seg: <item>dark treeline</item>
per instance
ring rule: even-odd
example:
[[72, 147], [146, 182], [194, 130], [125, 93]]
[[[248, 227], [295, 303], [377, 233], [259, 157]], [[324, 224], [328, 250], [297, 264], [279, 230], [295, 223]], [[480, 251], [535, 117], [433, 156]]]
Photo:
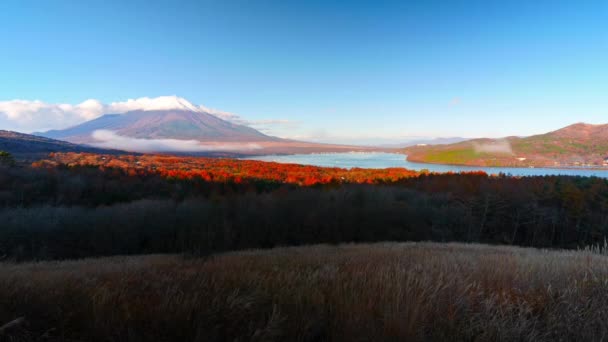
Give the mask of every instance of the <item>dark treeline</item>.
[[432, 240], [437, 241], [464, 241], [544, 247], [570, 248], [602, 242], [608, 231], [608, 183], [605, 179], [555, 176], [519, 178], [486, 176], [481, 174], [455, 175], [423, 175], [390, 184], [328, 184], [311, 187], [301, 187], [264, 181], [233, 183], [214, 183], [196, 179], [184, 180], [163, 178], [157, 175], [133, 176], [122, 170], [80, 167], [47, 169], [4, 167], [0, 169], [0, 258], [17, 260], [73, 258], [104, 255], [176, 252], [204, 254], [228, 250], [319, 243]]

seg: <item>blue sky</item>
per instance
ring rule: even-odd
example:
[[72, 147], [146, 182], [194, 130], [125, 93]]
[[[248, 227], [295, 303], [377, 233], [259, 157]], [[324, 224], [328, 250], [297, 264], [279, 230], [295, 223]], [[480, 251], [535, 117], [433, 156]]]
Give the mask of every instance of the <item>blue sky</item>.
[[[235, 113], [248, 120], [281, 120], [265, 129], [280, 136], [343, 142], [397, 140], [410, 136], [502, 136], [541, 133], [575, 122], [608, 123], [608, 1], [347, 1], [48, 1], [4, 0], [0, 2], [0, 102], [18, 99], [58, 104], [77, 104], [91, 98], [107, 103], [134, 98], [177, 95], [197, 104]], [[0, 117], [0, 127], [28, 129], [26, 125], [12, 127], [9, 119]]]

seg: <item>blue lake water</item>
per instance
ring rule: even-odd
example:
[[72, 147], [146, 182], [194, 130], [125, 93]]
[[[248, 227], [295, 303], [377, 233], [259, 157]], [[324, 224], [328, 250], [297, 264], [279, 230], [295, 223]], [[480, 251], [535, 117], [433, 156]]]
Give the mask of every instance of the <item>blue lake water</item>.
[[413, 170], [419, 170], [426, 169], [432, 172], [450, 172], [473, 171], [482, 170], [489, 174], [495, 174], [502, 173], [517, 176], [567, 175], [576, 176], [595, 176], [604, 178], [608, 178], [608, 170], [568, 169], [536, 168], [511, 168], [489, 167], [475, 167], [420, 163], [410, 162], [406, 160], [406, 156], [401, 154], [387, 153], [375, 153], [350, 152], [348, 153], [330, 153], [308, 154], [282, 155], [271, 155], [248, 157], [243, 159], [289, 163], [330, 167], [351, 168], [355, 167], [364, 168], [378, 168], [401, 167]]

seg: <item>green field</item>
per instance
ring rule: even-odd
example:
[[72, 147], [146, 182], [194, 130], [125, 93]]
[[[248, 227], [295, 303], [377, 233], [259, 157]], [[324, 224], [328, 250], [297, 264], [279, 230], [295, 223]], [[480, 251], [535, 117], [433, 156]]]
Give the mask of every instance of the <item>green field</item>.
[[459, 148], [461, 149], [429, 151], [423, 158], [428, 162], [434, 163], [457, 164], [462, 164], [467, 163], [476, 159], [480, 158], [480, 154], [476, 153], [472, 148]]

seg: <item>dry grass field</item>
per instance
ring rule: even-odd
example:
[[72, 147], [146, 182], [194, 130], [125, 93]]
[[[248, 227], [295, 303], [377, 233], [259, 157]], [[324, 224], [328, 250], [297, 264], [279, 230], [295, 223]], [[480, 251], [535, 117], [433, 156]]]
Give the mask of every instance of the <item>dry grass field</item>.
[[372, 341], [416, 340], [483, 341], [605, 340], [608, 336], [608, 257], [593, 251], [556, 251], [480, 245], [426, 243], [381, 243], [355, 245], [294, 247], [228, 253], [202, 259], [170, 255], [101, 258], [76, 261], [0, 264], [0, 340], [17, 341], [154, 341]]

